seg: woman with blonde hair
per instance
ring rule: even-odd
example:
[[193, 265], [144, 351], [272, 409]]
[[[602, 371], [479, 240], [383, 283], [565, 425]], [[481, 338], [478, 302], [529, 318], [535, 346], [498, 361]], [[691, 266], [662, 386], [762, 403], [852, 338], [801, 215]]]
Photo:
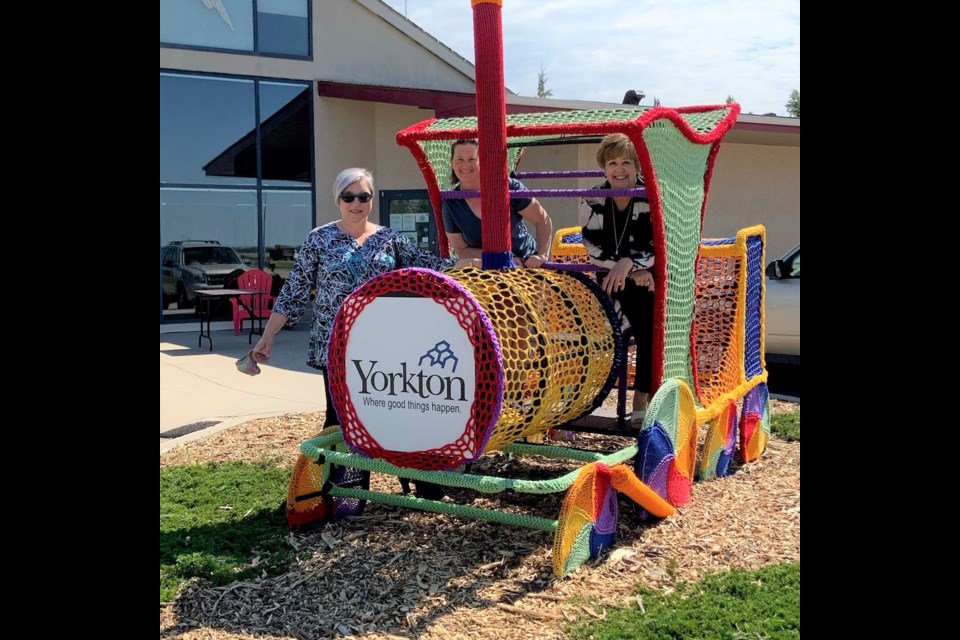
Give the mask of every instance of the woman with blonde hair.
[[[654, 295], [654, 279], [652, 271], [655, 264], [653, 233], [649, 203], [646, 197], [628, 196], [617, 197], [585, 197], [581, 199], [579, 214], [584, 246], [592, 263], [609, 271], [598, 274], [598, 281], [605, 292], [612, 297], [632, 328], [636, 347], [636, 373], [634, 388], [632, 419], [636, 427], [643, 420], [648, 403], [651, 384], [651, 371]], [[597, 152], [598, 165], [604, 170], [606, 180], [592, 188], [597, 189], [631, 189], [644, 186], [640, 173], [640, 163], [634, 146], [628, 135], [617, 133], [606, 136], [601, 142]]]

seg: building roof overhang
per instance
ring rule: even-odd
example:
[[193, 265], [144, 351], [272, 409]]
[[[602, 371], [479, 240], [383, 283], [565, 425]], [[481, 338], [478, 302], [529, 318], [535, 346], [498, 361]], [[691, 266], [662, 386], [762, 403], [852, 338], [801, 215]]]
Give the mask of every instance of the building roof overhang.
[[[476, 116], [476, 96], [472, 93], [433, 90], [317, 80], [317, 96], [352, 100], [412, 106], [433, 111], [436, 118]], [[781, 146], [800, 146], [800, 119], [786, 118], [741, 113], [733, 127], [725, 138], [725, 142]], [[506, 110], [508, 114], [534, 112], [623, 108], [624, 105], [599, 102], [560, 100], [519, 96], [507, 93], [506, 98]]]

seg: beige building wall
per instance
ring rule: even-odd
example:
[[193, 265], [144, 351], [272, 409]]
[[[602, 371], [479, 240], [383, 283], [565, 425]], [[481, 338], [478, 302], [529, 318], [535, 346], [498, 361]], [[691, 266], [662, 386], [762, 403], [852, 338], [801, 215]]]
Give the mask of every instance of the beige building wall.
[[[455, 54], [436, 40], [377, 1], [361, 0], [354, 2], [338, 1], [323, 2], [321, 11], [315, 7], [313, 25], [315, 61], [314, 68], [315, 77], [324, 80], [408, 88], [471, 92], [474, 88], [472, 65]], [[456, 68], [435, 52], [440, 51], [462, 63]], [[404, 33], [396, 25], [403, 24], [409, 33]], [[379, 14], [368, 8], [367, 4], [378, 9]]]
[[376, 161], [377, 167], [377, 190], [418, 189], [426, 189], [426, 185], [413, 157], [407, 148], [396, 143], [396, 135], [400, 131], [424, 120], [435, 118], [433, 110], [412, 107], [376, 103], [378, 141]]
[[[426, 189], [426, 185], [413, 157], [407, 149], [396, 143], [397, 132], [421, 121], [435, 117], [433, 111], [406, 106], [329, 98], [315, 98], [315, 141], [317, 200], [317, 226], [339, 218], [339, 212], [333, 204], [331, 190], [334, 178], [342, 169], [354, 166], [365, 167], [374, 174], [376, 190]], [[375, 205], [373, 220], [378, 221], [379, 200]]]
[[[576, 145], [552, 145], [550, 146], [528, 147], [521, 161], [519, 171], [567, 171], [577, 169], [578, 154]], [[555, 230], [577, 224], [578, 199], [570, 197], [547, 197], [539, 199], [553, 221]], [[528, 189], [579, 189], [578, 179], [526, 179], [522, 181]]]
[[764, 224], [767, 235], [767, 261], [778, 258], [800, 241], [800, 147], [722, 143], [715, 164], [703, 230], [704, 237], [732, 237], [739, 229], [757, 224]]

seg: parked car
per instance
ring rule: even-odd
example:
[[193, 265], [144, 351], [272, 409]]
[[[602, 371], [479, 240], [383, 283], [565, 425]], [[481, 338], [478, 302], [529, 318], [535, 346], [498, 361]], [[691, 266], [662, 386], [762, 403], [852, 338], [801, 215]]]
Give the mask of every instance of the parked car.
[[766, 269], [766, 290], [765, 341], [766, 361], [771, 362], [790, 362], [799, 364], [800, 360], [800, 243], [780, 259], [770, 262]]
[[232, 247], [223, 246], [216, 240], [186, 240], [172, 242], [161, 249], [162, 300], [164, 310], [175, 300], [178, 309], [192, 308], [195, 304], [195, 292], [198, 290], [223, 288], [227, 279], [249, 269], [237, 253]]

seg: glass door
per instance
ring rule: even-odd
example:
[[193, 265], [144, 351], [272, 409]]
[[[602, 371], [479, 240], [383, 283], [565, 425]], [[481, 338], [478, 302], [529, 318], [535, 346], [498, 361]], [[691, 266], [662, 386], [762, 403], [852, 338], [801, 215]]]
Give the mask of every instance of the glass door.
[[425, 188], [415, 190], [383, 190], [379, 192], [380, 212], [380, 224], [394, 229], [406, 236], [419, 247], [436, 255], [438, 251], [437, 230], [432, 207]]

